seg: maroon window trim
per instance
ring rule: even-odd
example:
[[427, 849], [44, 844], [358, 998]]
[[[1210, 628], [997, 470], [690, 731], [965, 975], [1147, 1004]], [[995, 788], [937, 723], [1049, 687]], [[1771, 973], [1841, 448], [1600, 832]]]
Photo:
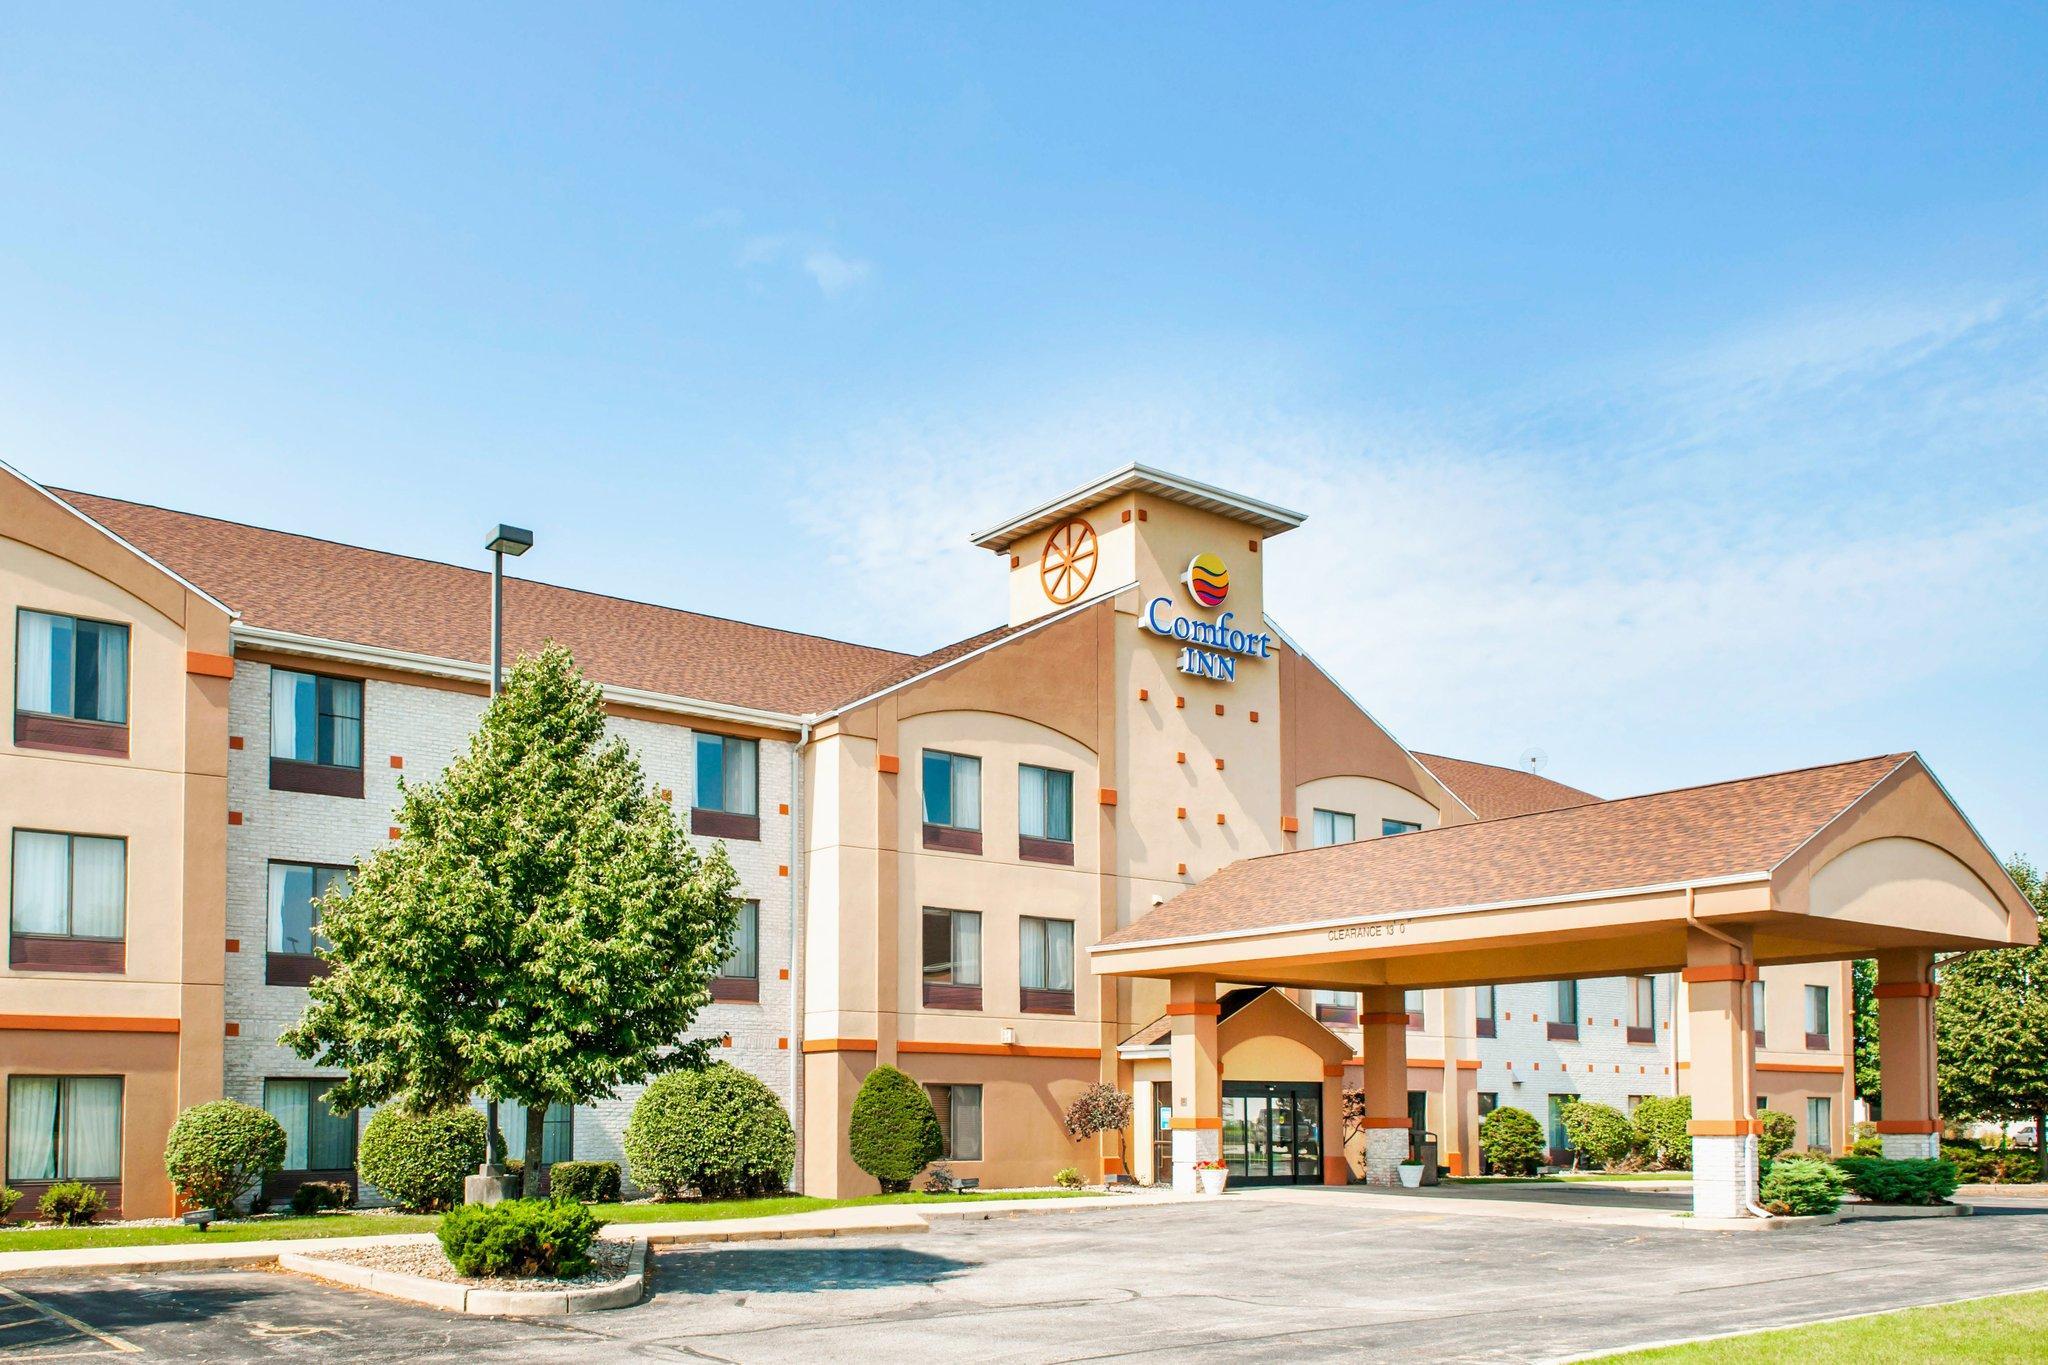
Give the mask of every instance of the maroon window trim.
[[690, 815], [691, 833], [705, 837], [752, 841], [759, 841], [761, 837], [760, 817], [701, 807], [692, 807]]
[[289, 954], [272, 952], [266, 955], [266, 985], [304, 987], [314, 980], [328, 975], [332, 964], [312, 954]]
[[1831, 1042], [1831, 1034], [1809, 1032], [1805, 1034], [1806, 1047], [1811, 1050], [1826, 1050], [1830, 1048]]
[[364, 795], [364, 777], [362, 768], [322, 764], [272, 757], [270, 761], [270, 788], [276, 790], [361, 799]]
[[1347, 1026], [1356, 1026], [1358, 1019], [1358, 1011], [1356, 1007], [1319, 1003], [1315, 1007], [1315, 1016], [1320, 1023]]
[[[8, 1221], [20, 1222], [33, 1221], [39, 1217], [37, 1206], [41, 1198], [53, 1185], [68, 1182], [39, 1180], [35, 1181], [12, 1181], [12, 1186], [20, 1192], [22, 1197], [7, 1217]], [[87, 1181], [86, 1183], [98, 1189], [106, 1200], [106, 1216], [117, 1219], [123, 1216], [122, 1203], [122, 1186], [120, 1181]]]
[[760, 996], [759, 978], [721, 977], [712, 979], [710, 989], [712, 1000], [721, 1002], [758, 1003]]
[[949, 983], [925, 981], [923, 985], [923, 1004], [929, 1008], [968, 1010], [978, 1011], [982, 1009], [982, 988], [978, 985], [960, 985]]
[[129, 725], [20, 712], [16, 712], [13, 735], [16, 747], [101, 756], [129, 758]]
[[82, 973], [121, 974], [125, 972], [125, 940], [15, 933], [10, 938], [9, 964], [12, 969]]
[[1579, 1036], [1579, 1026], [1575, 1023], [1566, 1023], [1551, 1021], [1546, 1026], [1546, 1035], [1549, 1040], [1577, 1040]]
[[1073, 991], [1064, 991], [1020, 988], [1020, 1008], [1023, 1012], [1071, 1015], [1075, 1012], [1075, 997]]
[[922, 825], [922, 843], [924, 848], [980, 855], [983, 850], [983, 836], [981, 830], [960, 828], [926, 823]]
[[1074, 865], [1075, 859], [1074, 845], [1072, 841], [1048, 840], [1019, 835], [1019, 860], [1037, 861], [1068, 866]]
[[1627, 1029], [1627, 1042], [1631, 1044], [1649, 1044], [1654, 1042], [1654, 1027], [1630, 1025]]
[[1424, 1013], [1420, 1011], [1408, 1011], [1406, 1028], [1411, 1031], [1420, 1031], [1424, 1026]]
[[1483, 1038], [1493, 1038], [1497, 1036], [1497, 1023], [1495, 1018], [1489, 1016], [1476, 1018], [1476, 1036]]

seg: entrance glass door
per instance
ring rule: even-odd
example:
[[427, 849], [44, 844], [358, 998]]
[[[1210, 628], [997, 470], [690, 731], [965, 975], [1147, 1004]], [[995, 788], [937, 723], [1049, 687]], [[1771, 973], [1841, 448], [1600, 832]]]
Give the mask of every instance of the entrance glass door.
[[1321, 1183], [1322, 1177], [1321, 1086], [1280, 1082], [1225, 1082], [1222, 1100], [1222, 1154], [1235, 1182], [1249, 1184]]

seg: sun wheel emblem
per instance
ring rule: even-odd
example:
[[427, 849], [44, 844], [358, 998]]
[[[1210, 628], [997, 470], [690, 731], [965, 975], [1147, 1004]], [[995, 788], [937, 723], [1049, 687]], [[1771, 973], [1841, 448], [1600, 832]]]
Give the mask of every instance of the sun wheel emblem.
[[1076, 519], [1060, 524], [1048, 537], [1041, 557], [1040, 572], [1042, 584], [1047, 597], [1055, 604], [1064, 605], [1077, 600], [1091, 583], [1099, 555], [1096, 535], [1087, 521]]

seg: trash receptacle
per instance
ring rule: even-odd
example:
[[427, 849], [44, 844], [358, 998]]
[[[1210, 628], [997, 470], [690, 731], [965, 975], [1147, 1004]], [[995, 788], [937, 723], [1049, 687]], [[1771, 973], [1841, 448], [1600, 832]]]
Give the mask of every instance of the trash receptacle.
[[1410, 1158], [1422, 1166], [1422, 1185], [1433, 1186], [1439, 1184], [1438, 1151], [1438, 1138], [1434, 1133], [1421, 1130], [1411, 1130]]

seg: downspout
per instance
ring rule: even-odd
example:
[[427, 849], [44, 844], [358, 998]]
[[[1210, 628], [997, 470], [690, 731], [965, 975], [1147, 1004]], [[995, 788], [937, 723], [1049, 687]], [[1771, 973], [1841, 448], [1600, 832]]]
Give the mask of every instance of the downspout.
[[790, 944], [789, 1038], [792, 1124], [797, 1138], [792, 1183], [797, 1191], [804, 1189], [804, 1125], [805, 1103], [803, 1055], [806, 869], [803, 857], [803, 761], [812, 731], [811, 721], [803, 721], [792, 759], [789, 832]]
[[[1743, 987], [1738, 993], [1737, 1022], [1751, 1042], [1741, 1050], [1746, 1062], [1742, 1074], [1743, 1094], [1746, 1099], [1756, 1094], [1756, 1078], [1754, 1048], [1754, 991], [1752, 974], [1756, 971], [1753, 948], [1728, 934], [1700, 921], [1695, 914], [1696, 889], [1689, 886], [1687, 890], [1686, 917], [1689, 927], [1696, 928], [1736, 949], [1741, 964], [1745, 969]], [[1753, 1193], [1745, 1200], [1745, 1212], [1754, 1217], [1768, 1219], [1776, 1217], [1759, 1204]]]

